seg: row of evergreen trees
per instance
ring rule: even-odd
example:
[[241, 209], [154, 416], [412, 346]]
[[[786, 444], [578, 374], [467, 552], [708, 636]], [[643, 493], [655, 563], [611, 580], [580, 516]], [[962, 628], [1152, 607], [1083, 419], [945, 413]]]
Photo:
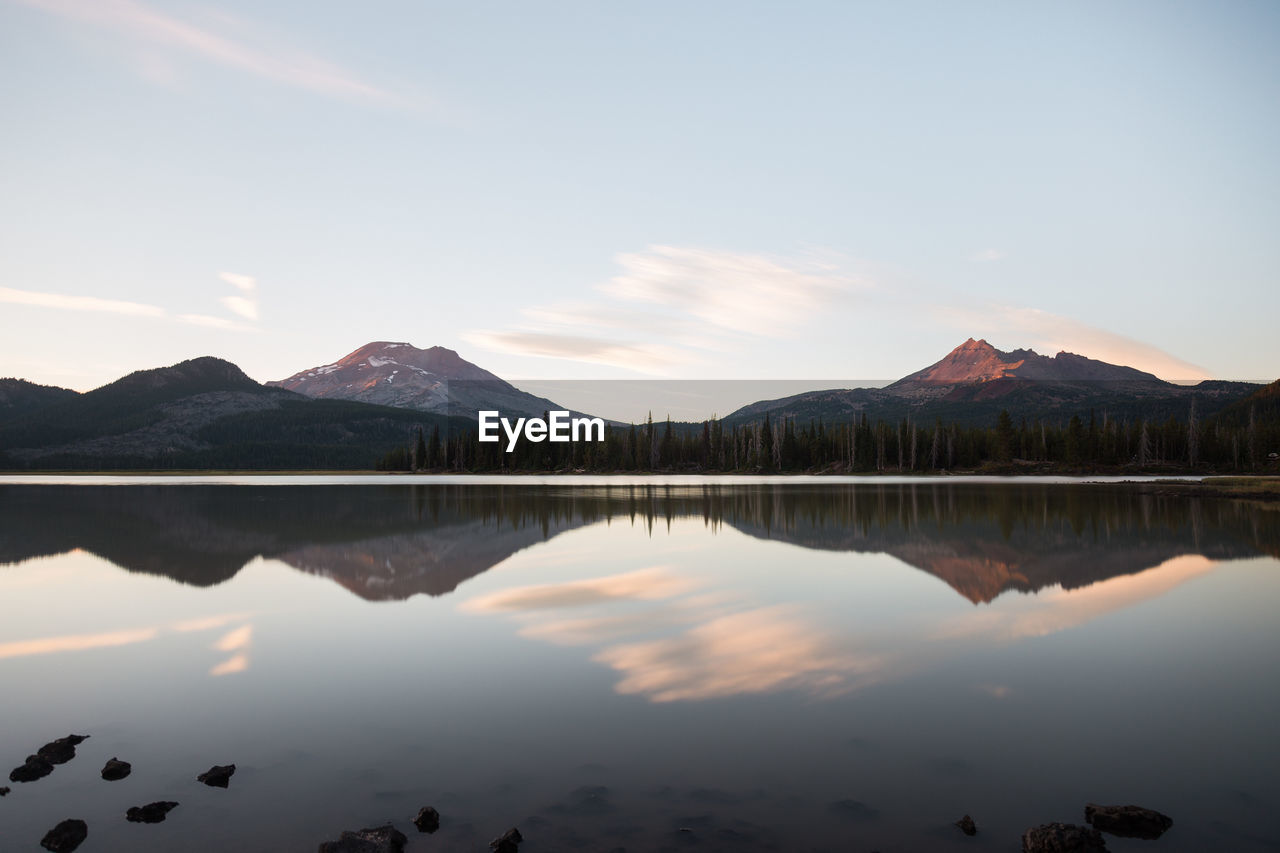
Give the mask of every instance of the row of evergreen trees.
[[410, 446], [394, 449], [375, 466], [383, 471], [525, 472], [544, 471], [621, 472], [797, 472], [896, 473], [965, 470], [1200, 470], [1220, 472], [1260, 471], [1275, 466], [1275, 451], [1280, 450], [1280, 418], [1259, 419], [1251, 409], [1246, 423], [1232, 423], [1221, 419], [1199, 420], [1193, 403], [1187, 417], [1157, 423], [1144, 420], [1118, 420], [1092, 412], [1060, 424], [1023, 418], [1016, 423], [1006, 409], [992, 427], [945, 425], [939, 420], [925, 426], [908, 419], [896, 423], [870, 422], [865, 414], [850, 423], [764, 419], [753, 423], [728, 426], [718, 419], [696, 424], [653, 423], [606, 428], [604, 442], [536, 443], [521, 439], [511, 453], [505, 452], [505, 443], [479, 443], [473, 431], [442, 436], [437, 426], [427, 435], [418, 427]]

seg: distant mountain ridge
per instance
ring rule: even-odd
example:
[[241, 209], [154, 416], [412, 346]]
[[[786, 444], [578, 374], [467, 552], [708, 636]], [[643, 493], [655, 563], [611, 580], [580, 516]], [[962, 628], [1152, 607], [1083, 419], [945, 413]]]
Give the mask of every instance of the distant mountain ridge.
[[999, 379], [1019, 379], [1037, 381], [1099, 382], [1106, 381], [1143, 382], [1168, 384], [1154, 375], [1129, 367], [1116, 365], [1063, 351], [1052, 357], [1041, 355], [1030, 349], [1019, 349], [1009, 352], [1000, 351], [986, 341], [970, 338], [935, 364], [907, 376], [890, 385], [889, 389], [904, 390], [930, 386], [987, 382]]
[[[281, 382], [259, 384], [230, 362], [207, 356], [160, 368], [139, 371], [84, 394], [16, 379], [0, 379], [0, 468], [132, 468], [369, 469], [392, 451], [403, 451], [421, 431], [456, 437], [474, 429], [477, 409], [496, 409], [505, 416], [536, 416], [562, 406], [523, 391], [442, 346], [421, 350], [407, 343], [370, 342], [337, 362], [305, 370]], [[1063, 352], [1048, 358], [1026, 348], [1005, 352], [972, 337], [939, 361], [884, 388], [827, 389], [748, 404], [722, 420], [728, 428], [769, 418], [836, 423], [860, 419], [990, 427], [1003, 409], [1017, 418], [1064, 423], [1074, 415], [1151, 422], [1187, 419], [1193, 399], [1199, 419], [1223, 413], [1238, 427], [1258, 417], [1274, 418], [1280, 398], [1275, 385], [1209, 380], [1193, 386], [1174, 385], [1138, 370]], [[679, 425], [682, 430], [702, 429], [701, 423]]]
[[8, 412], [0, 411], [0, 464], [61, 468], [141, 467], [372, 468], [376, 460], [396, 447], [404, 447], [418, 428], [447, 430], [450, 422], [442, 415], [336, 400], [314, 400], [287, 390], [262, 386], [229, 361], [205, 356], [166, 367], [139, 371], [86, 393], [45, 394], [45, 404]]
[[1208, 380], [1193, 386], [1177, 385], [1131, 367], [1116, 365], [1064, 351], [1048, 358], [1029, 349], [999, 350], [985, 340], [970, 338], [935, 363], [882, 388], [831, 389], [808, 392], [781, 399], [759, 401], [738, 409], [724, 419], [732, 425], [764, 418], [833, 421], [865, 416], [872, 420], [896, 421], [904, 418], [972, 425], [991, 424], [1002, 409], [1008, 409], [1015, 417], [1042, 418], [1068, 417], [1092, 409], [1115, 416], [1162, 420], [1170, 416], [1185, 417], [1194, 396], [1201, 416], [1211, 414], [1256, 390], [1256, 384]]
[[421, 349], [407, 343], [379, 341], [366, 344], [335, 362], [303, 370], [283, 380], [267, 382], [268, 386], [282, 388], [315, 398], [347, 400], [437, 413], [475, 417], [478, 410], [499, 410], [505, 415], [541, 416], [545, 411], [563, 408], [549, 400], [521, 391], [496, 375], [460, 357], [455, 351], [439, 346]]

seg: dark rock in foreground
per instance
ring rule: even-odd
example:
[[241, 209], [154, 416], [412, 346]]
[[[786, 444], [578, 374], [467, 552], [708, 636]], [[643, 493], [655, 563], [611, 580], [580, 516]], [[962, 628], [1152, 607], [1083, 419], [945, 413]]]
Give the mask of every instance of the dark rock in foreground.
[[408, 840], [406, 836], [388, 824], [381, 827], [363, 829], [357, 832], [344, 831], [337, 842], [323, 842], [319, 847], [319, 853], [402, 853]]
[[10, 792], [10, 787], [0, 787], [0, 797], [7, 796]]
[[490, 847], [493, 853], [517, 853], [519, 844], [523, 841], [522, 836], [517, 828], [513, 827], [505, 832], [503, 835], [490, 842]]
[[75, 757], [76, 753], [75, 748], [90, 736], [70, 734], [64, 738], [60, 738], [50, 742], [39, 748], [37, 755], [52, 764], [56, 765], [66, 763]]
[[214, 787], [227, 788], [229, 785], [229, 779], [235, 773], [236, 765], [230, 764], [231, 765], [219, 766], [215, 765], [208, 771], [199, 775], [196, 780], [209, 786]]
[[114, 757], [106, 763], [101, 772], [101, 778], [108, 781], [117, 781], [125, 778], [131, 774], [131, 763], [120, 761]]
[[1098, 830], [1086, 827], [1056, 823], [1051, 823], [1032, 828], [1026, 831], [1022, 838], [1022, 853], [1106, 853], [1106, 846]]
[[966, 836], [972, 836], [976, 835], [977, 831], [976, 825], [970, 815], [966, 814], [958, 821], [953, 824], [958, 827]]
[[126, 815], [128, 822], [157, 823], [164, 821], [168, 812], [179, 805], [179, 803], [170, 801], [158, 801], [139, 807], [132, 807], [127, 810]]
[[24, 764], [12, 770], [9, 776], [9, 781], [23, 783], [35, 781], [48, 775], [53, 771], [53, 764], [39, 755], [29, 755]]
[[1162, 813], [1135, 805], [1115, 806], [1106, 806], [1090, 803], [1085, 806], [1085, 820], [1098, 830], [1119, 836], [1152, 840], [1158, 838], [1172, 826], [1173, 820]]
[[421, 809], [413, 821], [420, 832], [433, 833], [440, 828], [440, 816], [437, 810], [429, 805]]
[[53, 853], [70, 853], [78, 848], [88, 836], [87, 825], [83, 820], [69, 819], [61, 822], [44, 836], [40, 845]]

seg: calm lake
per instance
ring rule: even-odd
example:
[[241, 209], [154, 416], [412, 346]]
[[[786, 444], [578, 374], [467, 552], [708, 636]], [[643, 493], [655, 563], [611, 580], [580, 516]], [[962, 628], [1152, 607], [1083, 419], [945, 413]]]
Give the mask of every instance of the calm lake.
[[[45, 742], [72, 732], [89, 735], [74, 760], [0, 798], [0, 851], [38, 850], [42, 835], [65, 817], [88, 821], [84, 851], [311, 851], [346, 830], [392, 822], [410, 837], [409, 851], [479, 850], [512, 825], [526, 837], [521, 852], [647, 850], [1017, 851], [1022, 830], [1051, 820], [1082, 824], [1084, 803], [1135, 803], [1168, 813], [1175, 825], [1157, 842], [1107, 837], [1111, 851], [1280, 850], [1280, 559], [1280, 506], [1143, 493], [1138, 487], [1037, 481], [881, 480], [308, 478], [132, 481], [66, 478], [75, 485], [0, 480], [0, 757], [5, 775]], [[125, 809], [161, 799], [181, 803], [160, 825], [127, 823]], [[239, 768], [225, 791], [196, 783], [196, 774], [229, 762]], [[443, 816], [435, 835], [419, 834], [409, 821], [426, 804]], [[134, 765], [127, 780], [102, 782], [101, 766], [114, 756]], [[967, 812], [980, 831], [969, 839], [951, 824]]]

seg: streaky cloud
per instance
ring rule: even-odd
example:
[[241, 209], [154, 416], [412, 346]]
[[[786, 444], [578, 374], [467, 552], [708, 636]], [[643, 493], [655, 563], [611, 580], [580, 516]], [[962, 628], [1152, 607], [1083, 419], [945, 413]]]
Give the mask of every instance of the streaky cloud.
[[[503, 330], [475, 330], [464, 334], [465, 340], [493, 351], [607, 365], [656, 375], [671, 367], [700, 363], [706, 353], [731, 354], [762, 338], [788, 339], [819, 313], [854, 291], [871, 288], [869, 280], [843, 273], [829, 260], [784, 259], [764, 255], [698, 248], [653, 245], [642, 251], [617, 255], [619, 274], [594, 288], [600, 297], [568, 304], [529, 305], [521, 310], [527, 322]], [[619, 329], [646, 335], [652, 342], [637, 344], [618, 340]]]
[[224, 281], [247, 293], [252, 293], [256, 288], [256, 279], [251, 276], [223, 271], [218, 276]]
[[220, 302], [231, 312], [249, 320], [255, 321], [259, 319], [258, 305], [256, 300], [239, 296], [227, 296], [221, 298]]
[[493, 351], [529, 356], [536, 356], [621, 367], [650, 372], [659, 372], [666, 367], [684, 360], [683, 355], [676, 350], [658, 345], [631, 344], [602, 336], [598, 337], [516, 329], [512, 330], [476, 330], [464, 333], [462, 337], [474, 345]]
[[187, 324], [220, 330], [242, 332], [258, 331], [257, 327], [251, 326], [226, 318], [200, 314], [180, 314], [176, 319]]
[[829, 264], [801, 263], [760, 255], [693, 248], [655, 245], [640, 253], [621, 254], [617, 259], [624, 272], [599, 288], [602, 293], [624, 302], [648, 303], [675, 308], [723, 329], [772, 338], [805, 320], [839, 294], [860, 284], [855, 279], [835, 274]]
[[233, 37], [160, 11], [136, 0], [18, 0], [27, 5], [81, 23], [121, 31], [143, 42], [170, 48], [221, 66], [234, 69], [281, 84], [329, 96], [391, 105], [400, 101], [399, 96], [364, 81], [339, 66], [291, 46], [260, 37], [250, 40], [243, 34]]
[[0, 302], [63, 310], [99, 312], [141, 317], [164, 317], [166, 312], [162, 307], [142, 303], [93, 297], [31, 291], [0, 287]]

